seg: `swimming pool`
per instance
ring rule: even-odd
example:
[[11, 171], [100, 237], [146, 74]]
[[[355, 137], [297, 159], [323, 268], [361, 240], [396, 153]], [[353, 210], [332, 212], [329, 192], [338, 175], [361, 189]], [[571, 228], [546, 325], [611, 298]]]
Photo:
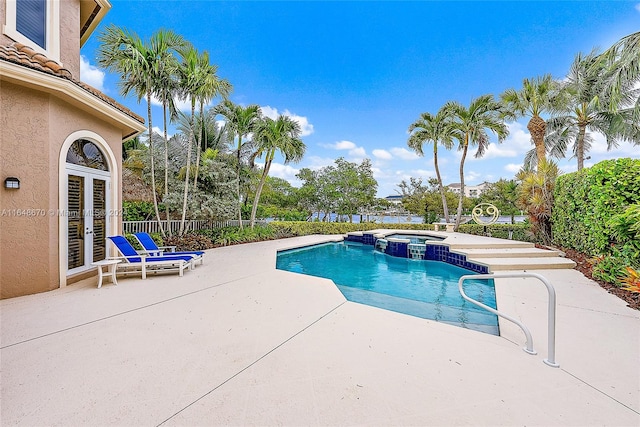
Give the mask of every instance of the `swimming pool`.
[[[394, 257], [374, 250], [372, 246], [355, 243], [340, 242], [324, 244], [278, 252], [276, 264], [277, 269], [331, 279], [348, 300], [406, 314], [492, 334], [498, 335], [498, 321], [496, 316], [464, 300], [458, 292], [458, 280], [462, 275], [474, 273], [466, 269], [438, 261], [416, 260]], [[465, 282], [465, 292], [471, 297], [491, 307], [496, 308], [495, 293], [493, 281], [479, 280]]]

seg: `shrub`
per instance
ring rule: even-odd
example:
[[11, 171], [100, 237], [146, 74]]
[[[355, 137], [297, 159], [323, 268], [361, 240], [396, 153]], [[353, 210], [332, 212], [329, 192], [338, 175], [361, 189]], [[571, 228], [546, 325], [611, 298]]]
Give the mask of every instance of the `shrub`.
[[423, 230], [432, 230], [435, 228], [430, 224], [413, 224], [401, 223], [397, 224], [389, 223], [355, 223], [333, 222], [310, 222], [302, 221], [294, 222], [275, 221], [268, 224], [275, 229], [275, 233], [282, 233], [294, 236], [300, 236], [318, 234], [322, 235], [345, 234], [349, 232], [382, 229]]
[[[123, 201], [123, 221], [145, 221], [154, 218], [155, 214], [154, 210], [154, 206], [152, 202], [136, 201]], [[159, 204], [159, 209], [160, 211], [164, 210], [164, 206]]]
[[485, 235], [489, 234], [493, 237], [505, 239], [509, 239], [528, 242], [534, 242], [537, 240], [531, 230], [531, 226], [527, 223], [521, 223], [519, 224], [493, 224], [489, 225], [469, 224], [461, 224], [458, 231], [461, 232], [476, 235]]
[[615, 160], [607, 160], [579, 172], [560, 176], [556, 182], [553, 218], [553, 228], [554, 242], [559, 245], [577, 250], [592, 256], [610, 253], [611, 244], [615, 242], [615, 231], [609, 224], [609, 220], [617, 214], [621, 214], [631, 205], [640, 203], [640, 159], [623, 158]]
[[188, 233], [182, 236], [169, 236], [166, 240], [166, 246], [176, 246], [176, 251], [192, 251], [209, 249], [214, 246], [210, 238], [201, 234], [195, 233]]

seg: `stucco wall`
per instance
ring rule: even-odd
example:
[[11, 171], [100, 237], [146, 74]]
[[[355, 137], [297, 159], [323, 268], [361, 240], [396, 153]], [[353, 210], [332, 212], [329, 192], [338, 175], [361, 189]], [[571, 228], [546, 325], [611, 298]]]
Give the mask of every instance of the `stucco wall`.
[[75, 79], [80, 80], [80, 2], [77, 0], [63, 0], [60, 4], [60, 51], [61, 61], [64, 67], [69, 70]]
[[59, 283], [58, 214], [66, 206], [58, 206], [58, 183], [60, 150], [66, 138], [75, 131], [88, 130], [98, 134], [107, 141], [118, 162], [116, 173], [116, 200], [112, 201], [112, 209], [121, 209], [121, 132], [111, 125], [53, 96], [32, 90], [3, 81], [0, 87], [0, 128], [0, 167], [2, 182], [6, 176], [17, 176], [21, 182], [21, 188], [17, 190], [0, 189], [0, 297], [4, 298], [46, 291], [59, 287]]

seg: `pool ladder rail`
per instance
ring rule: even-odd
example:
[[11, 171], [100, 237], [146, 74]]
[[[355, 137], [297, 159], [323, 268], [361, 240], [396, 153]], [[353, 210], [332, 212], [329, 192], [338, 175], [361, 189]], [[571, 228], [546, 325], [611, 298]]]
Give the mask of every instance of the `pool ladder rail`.
[[458, 283], [459, 291], [464, 299], [472, 303], [512, 322], [521, 328], [525, 335], [526, 339], [526, 347], [522, 349], [529, 354], [533, 355], [537, 354], [533, 347], [533, 338], [528, 328], [522, 323], [516, 319], [473, 299], [466, 295], [463, 289], [463, 283], [467, 280], [474, 280], [481, 279], [486, 280], [500, 278], [535, 278], [543, 282], [547, 289], [549, 294], [548, 311], [548, 357], [542, 361], [549, 366], [556, 367], [560, 366], [555, 360], [555, 331], [556, 297], [555, 290], [546, 278], [538, 274], [532, 273], [502, 273], [498, 274], [465, 275], [460, 278]]

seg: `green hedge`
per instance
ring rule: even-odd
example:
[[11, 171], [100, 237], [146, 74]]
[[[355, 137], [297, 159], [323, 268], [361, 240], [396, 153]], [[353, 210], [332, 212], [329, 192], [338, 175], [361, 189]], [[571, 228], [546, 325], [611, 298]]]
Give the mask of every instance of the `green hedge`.
[[640, 159], [623, 158], [614, 160], [607, 160], [579, 172], [563, 175], [557, 178], [554, 195], [555, 199], [552, 221], [554, 244], [574, 249], [592, 256], [607, 254], [614, 239], [612, 235], [613, 229], [607, 223], [615, 215], [621, 214], [631, 205], [640, 203]]
[[[363, 231], [379, 229], [424, 230], [434, 231], [433, 224], [381, 223], [339, 223], [331, 222], [327, 223], [323, 222], [286, 222], [275, 221], [268, 224], [278, 232], [290, 235], [299, 236], [317, 234], [323, 235], [340, 234], [344, 234], [355, 231]], [[531, 234], [529, 224], [494, 224], [487, 226], [486, 231], [490, 233], [492, 237], [508, 239], [510, 230], [512, 233], [512, 239], [522, 241], [533, 241], [533, 235]], [[459, 232], [478, 235], [485, 235], [485, 226], [474, 224], [465, 224], [460, 226]]]
[[389, 229], [416, 230], [435, 230], [432, 224], [420, 224], [366, 223], [321, 222], [291, 221], [274, 221], [268, 224], [275, 229], [277, 233], [299, 236], [318, 234], [322, 235], [345, 234], [349, 232], [371, 230], [388, 228]]
[[509, 235], [511, 231], [511, 239], [514, 240], [528, 242], [535, 242], [535, 237], [531, 231], [530, 223], [519, 223], [517, 224], [494, 224], [485, 226], [476, 224], [462, 224], [459, 228], [458, 232], [483, 236], [489, 233], [492, 237], [505, 239], [509, 239]]

